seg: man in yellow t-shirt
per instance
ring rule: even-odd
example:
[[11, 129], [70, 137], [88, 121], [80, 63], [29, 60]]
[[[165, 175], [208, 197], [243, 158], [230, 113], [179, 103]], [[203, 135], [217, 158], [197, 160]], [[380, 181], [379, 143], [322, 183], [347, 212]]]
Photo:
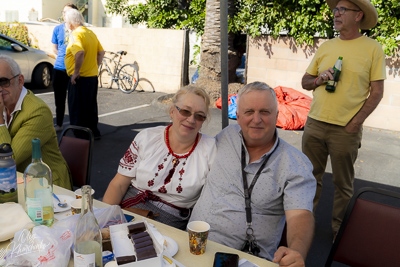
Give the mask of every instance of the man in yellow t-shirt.
[[[379, 43], [360, 33], [360, 29], [369, 29], [374, 27], [378, 20], [378, 13], [369, 0], [326, 0], [333, 13], [335, 30], [340, 33], [339, 37], [329, 40], [320, 46], [302, 79], [302, 85], [304, 89], [313, 91], [313, 98], [302, 140], [302, 150], [308, 156], [314, 167], [313, 173], [317, 181], [317, 189], [314, 201], [314, 213], [320, 197], [322, 189], [322, 179], [326, 167], [328, 155], [331, 159], [334, 188], [334, 200], [332, 217], [332, 231], [335, 238], [341, 224], [347, 205], [353, 194], [354, 168], [362, 138], [362, 126], [365, 120], [378, 105], [383, 95], [384, 81], [386, 77], [385, 56]], [[333, 80], [333, 67], [338, 57], [343, 57], [340, 77], [334, 92], [325, 91], [327, 80]]]
[[101, 138], [100, 132], [97, 127], [98, 121], [97, 93], [98, 89], [98, 67], [101, 63], [105, 52], [95, 34], [84, 26], [84, 20], [82, 15], [78, 10], [70, 9], [65, 13], [65, 23], [68, 29], [72, 31], [66, 51], [65, 62], [67, 73], [70, 78], [68, 89], [68, 104], [70, 120], [70, 125], [76, 125], [90, 128], [92, 131], [96, 140]]

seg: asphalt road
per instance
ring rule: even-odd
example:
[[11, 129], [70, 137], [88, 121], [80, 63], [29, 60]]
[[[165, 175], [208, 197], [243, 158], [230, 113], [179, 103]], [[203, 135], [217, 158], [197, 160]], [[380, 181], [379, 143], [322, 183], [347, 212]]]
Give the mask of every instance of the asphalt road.
[[[160, 125], [167, 125], [170, 121], [166, 105], [160, 103], [158, 99], [166, 94], [158, 92], [134, 92], [130, 94], [125, 94], [116, 89], [107, 89], [99, 88], [98, 98], [99, 114], [99, 128], [102, 134], [102, 140], [95, 141], [91, 180], [91, 184], [95, 191], [95, 198], [101, 199], [110, 181], [116, 173], [119, 161], [132, 141], [137, 132], [145, 128]], [[389, 131], [368, 127], [364, 127], [363, 141], [355, 167], [356, 169], [355, 190], [367, 186], [380, 187], [400, 192], [400, 182], [397, 176], [400, 172], [400, 151], [399, 147], [400, 141], [400, 132]], [[320, 203], [315, 213], [316, 223], [315, 237], [307, 259], [306, 266], [313, 266], [318, 267], [323, 266], [332, 244], [332, 232], [330, 226], [330, 218], [332, 210], [333, 188], [330, 166], [328, 167], [324, 179], [324, 188]], [[217, 109], [211, 109], [211, 121], [203, 125], [202, 132], [214, 137], [221, 129], [221, 111]], [[302, 131], [286, 131], [278, 129], [280, 137], [300, 150], [301, 144]], [[44, 100], [55, 114], [54, 97], [51, 87], [47, 90], [33, 89], [34, 93]], [[69, 119], [67, 114], [64, 121], [65, 126], [69, 124]], [[230, 120], [231, 125], [237, 122]]]

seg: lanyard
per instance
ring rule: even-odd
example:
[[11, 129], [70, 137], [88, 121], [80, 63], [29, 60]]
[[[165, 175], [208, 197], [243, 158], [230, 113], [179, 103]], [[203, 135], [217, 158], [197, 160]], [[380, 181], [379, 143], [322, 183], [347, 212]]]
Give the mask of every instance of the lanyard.
[[246, 158], [245, 149], [242, 143], [242, 147], [241, 157], [242, 173], [244, 191], [245, 201], [246, 218], [247, 226], [250, 227], [252, 223], [251, 204], [251, 194], [255, 184], [257, 181], [261, 172], [264, 168], [266, 164], [270, 157], [279, 145], [279, 138], [276, 146], [272, 152], [266, 157], [258, 170], [251, 183], [250, 187], [248, 187], [248, 185], [246, 173], [244, 170], [246, 166]]

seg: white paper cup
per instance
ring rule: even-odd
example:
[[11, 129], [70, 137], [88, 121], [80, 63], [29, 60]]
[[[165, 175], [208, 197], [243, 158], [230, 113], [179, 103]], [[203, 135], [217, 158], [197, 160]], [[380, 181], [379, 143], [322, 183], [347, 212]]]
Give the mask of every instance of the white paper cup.
[[77, 199], [71, 202], [71, 207], [72, 215], [76, 214], [80, 214], [81, 213], [82, 199]]
[[[78, 189], [74, 191], [76, 199], [81, 199], [82, 197], [82, 191], [80, 187], [79, 189]], [[95, 191], [92, 187], [91, 192], [91, 194], [93, 200], [93, 196], [95, 192]]]

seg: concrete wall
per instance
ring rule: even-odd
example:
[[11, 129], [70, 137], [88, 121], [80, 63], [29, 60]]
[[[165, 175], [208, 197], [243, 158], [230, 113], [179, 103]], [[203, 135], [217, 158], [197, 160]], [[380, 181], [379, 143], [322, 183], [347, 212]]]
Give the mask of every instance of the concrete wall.
[[[128, 52], [127, 56], [123, 57], [123, 63], [132, 63], [136, 61], [139, 67], [139, 75], [140, 79], [139, 84], [145, 89], [149, 89], [152, 85], [157, 92], [175, 93], [181, 86], [181, 78], [183, 57], [184, 35], [184, 31], [180, 30], [139, 29], [131, 28], [113, 28], [89, 27], [97, 36], [105, 51], [115, 51], [124, 50]], [[51, 53], [51, 38], [54, 26], [49, 26], [27, 25], [29, 31], [38, 41], [39, 48]]]
[[[290, 87], [300, 91], [312, 97], [312, 93], [302, 89], [301, 83], [301, 79], [314, 55], [317, 48], [326, 40], [322, 39], [316, 39], [313, 47], [301, 46], [296, 45], [293, 39], [289, 37], [283, 37], [276, 39], [269, 36], [264, 36], [256, 39], [249, 38], [247, 73], [247, 83], [258, 81], [262, 81], [268, 83], [271, 87], [282, 86]], [[384, 97], [375, 111], [365, 120], [365, 125], [373, 127], [391, 130], [400, 131], [400, 62], [398, 58], [387, 58], [386, 62], [387, 78], [385, 85]]]

